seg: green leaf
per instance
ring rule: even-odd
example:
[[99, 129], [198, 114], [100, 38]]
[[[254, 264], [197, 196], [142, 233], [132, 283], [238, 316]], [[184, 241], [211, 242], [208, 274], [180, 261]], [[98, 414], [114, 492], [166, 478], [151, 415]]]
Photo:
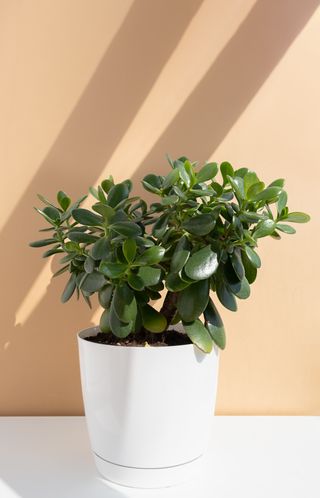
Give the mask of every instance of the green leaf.
[[165, 253], [165, 248], [158, 246], [154, 246], [149, 248], [141, 255], [135, 260], [135, 264], [139, 266], [142, 265], [151, 265], [159, 263], [163, 258]]
[[250, 246], [246, 245], [245, 247], [245, 251], [247, 256], [249, 260], [255, 268], [260, 268], [261, 266], [261, 261], [259, 256]]
[[66, 265], [55, 272], [52, 276], [52, 278], [54, 278], [64, 273], [69, 270], [69, 264]]
[[276, 226], [277, 229], [285, 233], [290, 234], [295, 234], [296, 232], [296, 230], [292, 227], [286, 224], [277, 223]]
[[244, 167], [238, 169], [234, 172], [234, 176], [235, 176], [239, 177], [244, 178], [245, 176], [248, 172], [249, 171], [248, 168]]
[[135, 240], [130, 238], [131, 239], [126, 239], [123, 243], [122, 247], [123, 253], [128, 263], [132, 262], [134, 259], [136, 254], [137, 246]]
[[120, 234], [126, 237], [134, 237], [141, 234], [141, 228], [136, 223], [128, 221], [120, 221], [111, 225], [110, 224], [110, 228]]
[[166, 231], [168, 227], [168, 225], [169, 215], [166, 213], [162, 215], [158, 218], [152, 229], [152, 233], [155, 237], [160, 238], [162, 238]]
[[92, 273], [88, 273], [83, 280], [81, 285], [81, 289], [85, 291], [90, 293], [95, 292], [102, 288], [106, 282], [105, 279], [104, 275], [103, 275], [97, 271], [93, 271]]
[[29, 246], [34, 248], [43, 247], [51, 244], [55, 244], [57, 243], [57, 239], [52, 238], [49, 238], [45, 239], [39, 240], [29, 243]]
[[58, 209], [54, 207], [50, 206], [48, 206], [44, 208], [43, 211], [52, 221], [56, 222], [60, 220], [60, 213]]
[[206, 235], [212, 231], [215, 226], [216, 221], [213, 219], [212, 215], [208, 214], [202, 214], [193, 217], [188, 220], [182, 224], [183, 228], [190, 233], [201, 236]]
[[113, 286], [111, 285], [107, 285], [100, 289], [98, 295], [99, 302], [102, 307], [106, 309], [110, 307], [112, 297], [113, 293]]
[[247, 255], [245, 251], [241, 251], [242, 260], [245, 270], [245, 276], [248, 281], [249, 284], [251, 284], [255, 281], [257, 274], [257, 268], [252, 264]]
[[284, 179], [277, 179], [273, 181], [268, 187], [280, 187], [282, 189], [284, 187], [285, 181]]
[[169, 291], [174, 292], [178, 292], [184, 289], [190, 285], [190, 282], [187, 282], [182, 279], [179, 273], [170, 273], [167, 275], [166, 282], [166, 286]]
[[131, 272], [128, 276], [128, 282], [131, 288], [135, 289], [133, 290], [141, 291], [143, 290], [145, 285], [141, 277], [136, 274]]
[[84, 225], [93, 226], [101, 226], [103, 223], [103, 219], [102, 217], [97, 215], [86, 209], [81, 208], [77, 208], [72, 211], [72, 215], [75, 220], [76, 221]]
[[97, 241], [98, 239], [96, 236], [89, 234], [81, 232], [80, 232], [73, 231], [68, 233], [68, 238], [72, 241], [80, 243], [91, 243]]
[[107, 333], [111, 332], [110, 319], [110, 311], [107, 309], [105, 309], [102, 314], [100, 318], [100, 328], [101, 332], [106, 333]]
[[223, 323], [219, 313], [212, 300], [210, 298], [208, 304], [204, 312], [205, 322], [206, 327], [216, 345], [221, 349], [225, 349], [226, 343], [226, 337]]
[[114, 335], [120, 338], [124, 338], [128, 336], [132, 331], [134, 327], [134, 323], [135, 322], [131, 321], [128, 323], [121, 321], [116, 312], [112, 302], [112, 304], [110, 309], [109, 320], [110, 328]]
[[93, 259], [98, 260], [107, 259], [110, 253], [110, 248], [108, 239], [106, 237], [102, 237], [95, 242], [91, 249], [91, 255]]
[[203, 166], [200, 170], [200, 171], [196, 173], [196, 178], [198, 183], [201, 183], [210, 180], [216, 176], [218, 172], [218, 167], [217, 163], [213, 162], [212, 163], [208, 163]]
[[191, 247], [187, 237], [184, 235], [179, 241], [174, 251], [171, 261], [170, 270], [174, 273], [178, 273], [185, 265], [189, 258], [190, 254], [190, 249]]
[[256, 173], [252, 171], [249, 171], [245, 174], [244, 179], [244, 190], [245, 196], [247, 199], [247, 195], [250, 188], [252, 186], [255, 184], [259, 183], [259, 179]]
[[236, 311], [237, 309], [237, 305], [236, 300], [234, 296], [229, 290], [227, 287], [222, 274], [216, 276], [216, 291], [218, 298], [222, 305], [231, 311]]
[[310, 217], [308, 214], [301, 212], [291, 212], [284, 218], [282, 218], [286, 221], [297, 223], [305, 223], [309, 221], [310, 221]]
[[110, 223], [115, 214], [115, 210], [109, 206], [101, 203], [97, 203], [92, 206], [92, 209], [101, 215], [102, 215], [105, 220], [109, 223]]
[[245, 273], [244, 268], [242, 263], [240, 250], [239, 248], [235, 248], [231, 256], [231, 262], [234, 270], [238, 278], [241, 280], [243, 279]]
[[117, 315], [122, 322], [129, 323], [130, 321], [135, 322], [137, 313], [137, 305], [134, 293], [128, 286], [129, 285], [125, 284], [119, 284], [115, 289], [113, 297], [112, 304], [115, 310]]
[[106, 179], [101, 182], [101, 186], [104, 191], [104, 192], [108, 194], [111, 188], [113, 187], [114, 183], [112, 176], [108, 176], [110, 177]]
[[207, 305], [209, 297], [209, 279], [199, 281], [189, 286], [178, 294], [177, 307], [179, 313], [182, 318], [185, 322], [191, 322], [198, 318], [203, 312]]
[[282, 212], [285, 207], [286, 207], [288, 198], [287, 193], [284, 191], [282, 191], [279, 196], [277, 207], [278, 215], [281, 215]]
[[101, 272], [108, 277], [108, 278], [113, 279], [120, 277], [127, 269], [127, 264], [123, 263], [111, 262], [105, 261], [101, 261], [99, 268], [100, 273]]
[[176, 169], [171, 170], [169, 174], [165, 177], [163, 184], [163, 189], [166, 189], [177, 183], [179, 179], [179, 169], [175, 168]]
[[240, 177], [234, 177], [234, 178], [229, 175], [227, 175], [227, 179], [235, 193], [236, 196], [239, 202], [241, 200], [245, 198], [244, 190], [244, 180]]
[[281, 188], [279, 187], [268, 187], [256, 195], [255, 196], [253, 199], [255, 201], [269, 201], [273, 199], [279, 195], [281, 191]]
[[249, 187], [248, 191], [246, 196], [248, 200], [254, 200], [258, 194], [264, 190], [265, 186], [266, 185], [262, 182], [257, 182]]
[[222, 162], [220, 165], [220, 169], [223, 179], [224, 184], [228, 183], [227, 182], [227, 177], [228, 175], [232, 177], [234, 176], [234, 171], [232, 165], [228, 162]]
[[272, 219], [268, 219], [258, 223], [256, 228], [252, 235], [253, 235], [254, 239], [261, 238], [272, 234], [275, 228], [275, 223]]
[[245, 277], [241, 280], [239, 288], [233, 289], [232, 290], [232, 286], [228, 286], [230, 287], [232, 292], [240, 299], [247, 299], [250, 295], [251, 289], [250, 291], [250, 286], [248, 281]]
[[161, 269], [159, 268], [154, 268], [149, 266], [145, 266], [140, 268], [139, 267], [138, 276], [142, 279], [144, 286], [149, 287], [155, 286], [159, 283], [161, 276]]
[[68, 301], [72, 296], [75, 290], [76, 286], [76, 277], [75, 273], [72, 273], [70, 277], [62, 294], [61, 299], [62, 303], [64, 303]]
[[191, 179], [188, 173], [185, 168], [185, 165], [181, 162], [179, 162], [178, 167], [180, 177], [183, 182], [187, 188], [190, 188], [191, 184]]
[[213, 346], [213, 342], [210, 334], [207, 329], [199, 319], [198, 319], [190, 323], [183, 322], [183, 326], [186, 333], [192, 342], [194, 344], [201, 350], [206, 353], [211, 353]]
[[62, 248], [61, 248], [59, 244], [52, 247], [52, 248], [44, 252], [42, 255], [43, 258], [46, 258], [52, 255], [64, 252]]
[[108, 194], [108, 205], [114, 208], [115, 207], [123, 200], [127, 198], [128, 198], [130, 191], [129, 186], [126, 182], [122, 182], [122, 183], [112, 186]]
[[84, 269], [86, 273], [92, 273], [94, 269], [95, 265], [95, 261], [89, 256], [88, 255], [84, 263]]
[[151, 332], [156, 333], [160, 333], [166, 330], [167, 326], [167, 321], [165, 317], [159, 312], [149, 305], [147, 304], [140, 307], [142, 322], [145, 329]]
[[212, 251], [210, 245], [209, 245], [193, 254], [189, 259], [185, 267], [185, 272], [188, 277], [194, 280], [202, 280], [206, 279], [212, 275], [216, 271], [218, 264], [217, 254]]
[[57, 199], [59, 204], [63, 210], [64, 211], [66, 211], [70, 205], [71, 204], [71, 200], [63, 191], [59, 191], [57, 194]]

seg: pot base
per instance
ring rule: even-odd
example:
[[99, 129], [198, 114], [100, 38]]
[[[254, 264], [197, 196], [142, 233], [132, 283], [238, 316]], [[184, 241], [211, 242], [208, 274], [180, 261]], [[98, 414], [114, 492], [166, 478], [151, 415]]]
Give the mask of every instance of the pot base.
[[138, 488], [160, 488], [173, 486], [188, 481], [197, 475], [201, 467], [202, 460], [201, 456], [191, 461], [184, 464], [169, 467], [155, 468], [138, 468], [119, 465], [107, 461], [95, 454], [94, 453], [95, 462], [98, 470], [104, 478], [114, 483], [129, 487]]

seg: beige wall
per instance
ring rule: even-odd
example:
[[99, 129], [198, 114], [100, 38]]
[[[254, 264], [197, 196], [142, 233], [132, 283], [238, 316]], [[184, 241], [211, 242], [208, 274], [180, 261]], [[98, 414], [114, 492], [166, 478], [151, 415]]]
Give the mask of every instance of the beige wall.
[[164, 153], [185, 154], [194, 159], [230, 160], [237, 166], [250, 166], [268, 181], [278, 177], [286, 177], [291, 208], [308, 211], [312, 216], [312, 223], [298, 227], [297, 236], [284, 236], [282, 241], [262, 240], [260, 246], [263, 265], [249, 301], [240, 303], [238, 314], [223, 310], [228, 336], [228, 349], [222, 353], [217, 410], [218, 414], [320, 414], [320, 326], [318, 296], [319, 217], [317, 212], [320, 145], [319, 134], [320, 98], [320, 11], [316, 0], [109, 0], [0, 0], [0, 99], [1, 211], [1, 283], [2, 325], [0, 335], [0, 414], [80, 414], [82, 410], [75, 332], [95, 321], [98, 314], [75, 302], [62, 306], [59, 301], [64, 277], [50, 283], [51, 268], [57, 263], [42, 260], [38, 251], [27, 248], [28, 241], [36, 238], [40, 220], [32, 211], [37, 191], [52, 197], [60, 188], [77, 197], [110, 172], [118, 180], [131, 176], [137, 183], [148, 170], [165, 171]]

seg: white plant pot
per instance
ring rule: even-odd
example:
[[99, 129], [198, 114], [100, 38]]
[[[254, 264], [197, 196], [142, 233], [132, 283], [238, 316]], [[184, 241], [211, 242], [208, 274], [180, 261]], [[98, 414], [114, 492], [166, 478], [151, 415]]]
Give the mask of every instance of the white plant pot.
[[216, 395], [218, 368], [218, 355], [216, 349], [207, 355], [191, 344], [165, 347], [125, 347], [100, 344], [83, 340], [87, 337], [96, 335], [100, 330], [96, 327], [81, 331], [78, 335], [82, 388], [87, 425], [92, 448], [98, 470], [108, 480], [127, 486], [148, 488], [169, 486], [185, 481], [197, 472], [209, 440]]

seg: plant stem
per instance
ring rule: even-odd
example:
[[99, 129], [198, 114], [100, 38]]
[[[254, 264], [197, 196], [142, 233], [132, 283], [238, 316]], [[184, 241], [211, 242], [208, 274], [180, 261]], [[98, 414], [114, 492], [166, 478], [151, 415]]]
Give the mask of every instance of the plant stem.
[[163, 305], [160, 311], [160, 312], [167, 320], [168, 326], [169, 326], [175, 314], [176, 310], [177, 296], [178, 298], [177, 293], [169, 291], [168, 291], [164, 300]]

